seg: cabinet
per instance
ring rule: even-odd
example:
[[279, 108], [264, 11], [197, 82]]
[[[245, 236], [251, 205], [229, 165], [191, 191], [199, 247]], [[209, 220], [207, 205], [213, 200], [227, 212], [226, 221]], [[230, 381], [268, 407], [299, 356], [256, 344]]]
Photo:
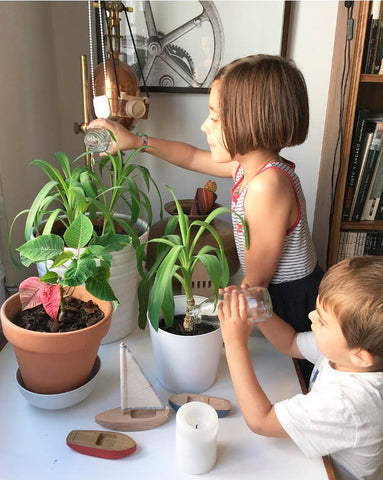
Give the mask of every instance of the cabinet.
[[328, 249], [328, 267], [337, 262], [341, 232], [346, 230], [350, 231], [375, 230], [383, 231], [383, 221], [342, 222], [342, 214], [344, 197], [355, 116], [355, 112], [361, 108], [366, 108], [374, 114], [383, 112], [383, 75], [373, 75], [361, 74], [363, 53], [369, 13], [370, 1], [354, 2], [354, 15], [355, 23], [354, 27], [353, 49], [351, 53], [351, 59], [347, 93], [344, 113], [342, 138], [339, 161], [339, 169], [332, 208], [332, 216], [330, 225]]

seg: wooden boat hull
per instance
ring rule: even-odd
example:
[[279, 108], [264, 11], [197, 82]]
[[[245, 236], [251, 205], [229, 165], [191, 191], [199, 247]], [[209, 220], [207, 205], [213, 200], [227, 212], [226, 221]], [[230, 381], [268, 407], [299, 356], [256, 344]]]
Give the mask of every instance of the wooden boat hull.
[[169, 405], [176, 411], [183, 405], [190, 402], [195, 401], [206, 403], [213, 407], [216, 411], [219, 418], [223, 417], [229, 413], [231, 409], [231, 405], [230, 401], [222, 398], [205, 395], [189, 393], [181, 393], [179, 394], [175, 394], [170, 396], [168, 400]]
[[167, 421], [169, 416], [169, 407], [167, 406], [163, 409], [135, 409], [124, 411], [119, 408], [110, 409], [95, 416], [95, 422], [110, 430], [123, 431], [141, 431], [155, 428], [161, 425]]
[[87, 455], [109, 459], [117, 459], [125, 457], [135, 452], [136, 450], [136, 444], [132, 438], [126, 435], [120, 433], [99, 431], [97, 430], [72, 430], [67, 437], [66, 442], [69, 447], [78, 452]]

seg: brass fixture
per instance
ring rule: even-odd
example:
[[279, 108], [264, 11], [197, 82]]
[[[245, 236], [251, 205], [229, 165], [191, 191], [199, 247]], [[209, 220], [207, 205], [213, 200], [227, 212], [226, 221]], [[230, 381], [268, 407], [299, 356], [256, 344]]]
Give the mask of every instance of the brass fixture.
[[[133, 12], [132, 7], [124, 7], [121, 2], [107, 1], [102, 4], [108, 14], [107, 21], [107, 27], [105, 36], [106, 52], [107, 58], [105, 62], [106, 74], [106, 82], [105, 79], [103, 62], [94, 69], [94, 89], [95, 96], [107, 95], [111, 113], [109, 118], [118, 122], [130, 130], [134, 128], [138, 119], [146, 119], [148, 115], [149, 103], [149, 97], [141, 97], [139, 83], [133, 68], [120, 60], [120, 13], [124, 11]], [[89, 91], [86, 56], [81, 54], [81, 77], [83, 112], [83, 122], [73, 124], [75, 133], [85, 132], [91, 116], [95, 119], [95, 114]], [[98, 2], [94, 2], [93, 6], [98, 8]]]

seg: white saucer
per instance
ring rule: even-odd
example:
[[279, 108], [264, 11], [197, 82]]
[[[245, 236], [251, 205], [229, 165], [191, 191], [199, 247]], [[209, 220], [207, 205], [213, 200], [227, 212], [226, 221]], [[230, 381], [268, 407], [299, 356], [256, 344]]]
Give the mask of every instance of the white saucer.
[[101, 365], [101, 361], [98, 355], [89, 378], [85, 384], [73, 390], [67, 392], [56, 394], [40, 394], [27, 390], [24, 385], [19, 369], [17, 370], [16, 377], [17, 384], [20, 391], [24, 397], [31, 405], [45, 409], [61, 409], [70, 407], [84, 400], [94, 390]]

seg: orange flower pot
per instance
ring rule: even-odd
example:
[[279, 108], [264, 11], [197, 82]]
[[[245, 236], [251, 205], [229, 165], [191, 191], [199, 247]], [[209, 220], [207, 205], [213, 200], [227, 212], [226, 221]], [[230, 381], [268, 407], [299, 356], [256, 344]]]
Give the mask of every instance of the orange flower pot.
[[110, 327], [112, 312], [113, 308], [111, 303], [99, 300], [88, 293], [84, 287], [76, 287], [74, 294], [75, 297], [85, 301], [92, 300], [102, 309], [105, 315], [101, 321], [87, 328], [71, 332], [55, 333], [35, 332], [17, 326], [12, 321], [17, 311], [21, 309], [19, 294], [14, 294], [3, 303], [1, 309], [1, 321], [3, 332], [6, 338], [13, 346], [23, 381], [26, 388], [31, 391], [44, 394], [54, 394], [69, 391], [79, 387], [87, 381], [96, 359], [102, 338], [106, 335]]

